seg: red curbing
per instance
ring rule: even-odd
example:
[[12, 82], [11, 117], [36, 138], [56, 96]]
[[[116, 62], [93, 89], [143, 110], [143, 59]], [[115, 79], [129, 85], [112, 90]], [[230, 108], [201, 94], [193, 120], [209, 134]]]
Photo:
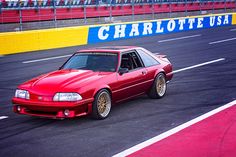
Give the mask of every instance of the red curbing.
[[[188, 156], [195, 157], [235, 157], [236, 155], [236, 105], [233, 105], [213, 115], [172, 135], [142, 149], [129, 155], [129, 157], [190, 157]], [[236, 104], [236, 101], [233, 102]]]

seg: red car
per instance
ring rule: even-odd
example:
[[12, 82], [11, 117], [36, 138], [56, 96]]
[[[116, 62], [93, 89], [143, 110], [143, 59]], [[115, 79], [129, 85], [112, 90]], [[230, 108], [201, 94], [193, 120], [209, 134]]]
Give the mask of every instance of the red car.
[[59, 118], [71, 118], [84, 115], [91, 114], [94, 119], [105, 119], [109, 114], [113, 103], [114, 104], [126, 100], [145, 93], [151, 98], [161, 98], [165, 95], [167, 87], [167, 82], [170, 81], [173, 75], [172, 70], [172, 66], [168, 59], [163, 55], [156, 55], [141, 47], [125, 46], [115, 46], [113, 47], [104, 47], [85, 50], [80, 50], [71, 57], [57, 70], [32, 79], [18, 86], [16, 90], [15, 95], [11, 102], [14, 104], [14, 112], [21, 114], [44, 117]]

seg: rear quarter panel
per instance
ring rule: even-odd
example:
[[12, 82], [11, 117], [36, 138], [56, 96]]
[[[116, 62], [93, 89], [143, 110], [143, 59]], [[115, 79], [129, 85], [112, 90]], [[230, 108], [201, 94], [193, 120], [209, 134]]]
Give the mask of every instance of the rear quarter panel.
[[161, 72], [164, 72], [166, 76], [166, 80], [169, 81], [172, 79], [173, 75], [173, 67], [169, 60], [168, 59], [164, 57], [165, 58], [160, 57], [159, 58], [157, 54], [156, 58], [160, 63], [160, 70], [156, 72], [158, 73], [156, 75]]

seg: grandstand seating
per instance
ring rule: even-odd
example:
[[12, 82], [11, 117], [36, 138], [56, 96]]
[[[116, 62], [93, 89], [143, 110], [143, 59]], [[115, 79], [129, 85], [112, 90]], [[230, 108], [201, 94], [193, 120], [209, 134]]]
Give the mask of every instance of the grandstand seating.
[[67, 19], [96, 17], [99, 16], [103, 17], [112, 15], [113, 16], [139, 14], [164, 13], [165, 12], [178, 12], [188, 10], [186, 11], [209, 10], [214, 9], [235, 8], [235, 0], [171, 0], [0, 0], [0, 23], [13, 23], [18, 22], [39, 21], [57, 19]]

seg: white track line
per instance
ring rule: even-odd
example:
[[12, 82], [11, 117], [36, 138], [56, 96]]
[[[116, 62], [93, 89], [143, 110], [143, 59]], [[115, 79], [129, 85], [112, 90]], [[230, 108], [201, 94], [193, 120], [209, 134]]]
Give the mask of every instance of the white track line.
[[229, 41], [236, 40], [236, 36], [235, 38], [231, 38], [217, 41], [212, 42], [208, 43], [211, 45], [212, 44], [216, 44], [225, 42]]
[[190, 38], [197, 37], [201, 36], [201, 34], [195, 34], [197, 35], [186, 36], [175, 38], [168, 39], [162, 40], [157, 41], [160, 43], [165, 42], [179, 40], [186, 39]]
[[176, 70], [173, 71], [173, 73], [176, 73], [187, 70], [199, 67], [210, 64], [217, 62], [219, 62], [225, 60], [225, 58], [222, 58], [218, 59], [210, 61], [195, 65], [191, 66]]
[[229, 31], [236, 31], [236, 29], [232, 29]]
[[65, 55], [61, 56], [51, 57], [39, 59], [34, 60], [24, 61], [21, 63], [28, 64], [26, 63], [31, 63], [43, 61], [56, 59], [68, 57], [73, 55], [71, 54], [69, 55]]
[[139, 144], [132, 147], [117, 154], [113, 155], [113, 157], [122, 157], [127, 156], [146, 147], [151, 145], [152, 144], [162, 140], [184, 129], [205, 119], [217, 113], [235, 105], [236, 104], [236, 100], [235, 100], [231, 102], [218, 108], [211, 111], [196, 118], [187, 122], [172, 129], [159, 135], [152, 138]]
[[8, 118], [8, 116], [0, 116], [0, 120]]

